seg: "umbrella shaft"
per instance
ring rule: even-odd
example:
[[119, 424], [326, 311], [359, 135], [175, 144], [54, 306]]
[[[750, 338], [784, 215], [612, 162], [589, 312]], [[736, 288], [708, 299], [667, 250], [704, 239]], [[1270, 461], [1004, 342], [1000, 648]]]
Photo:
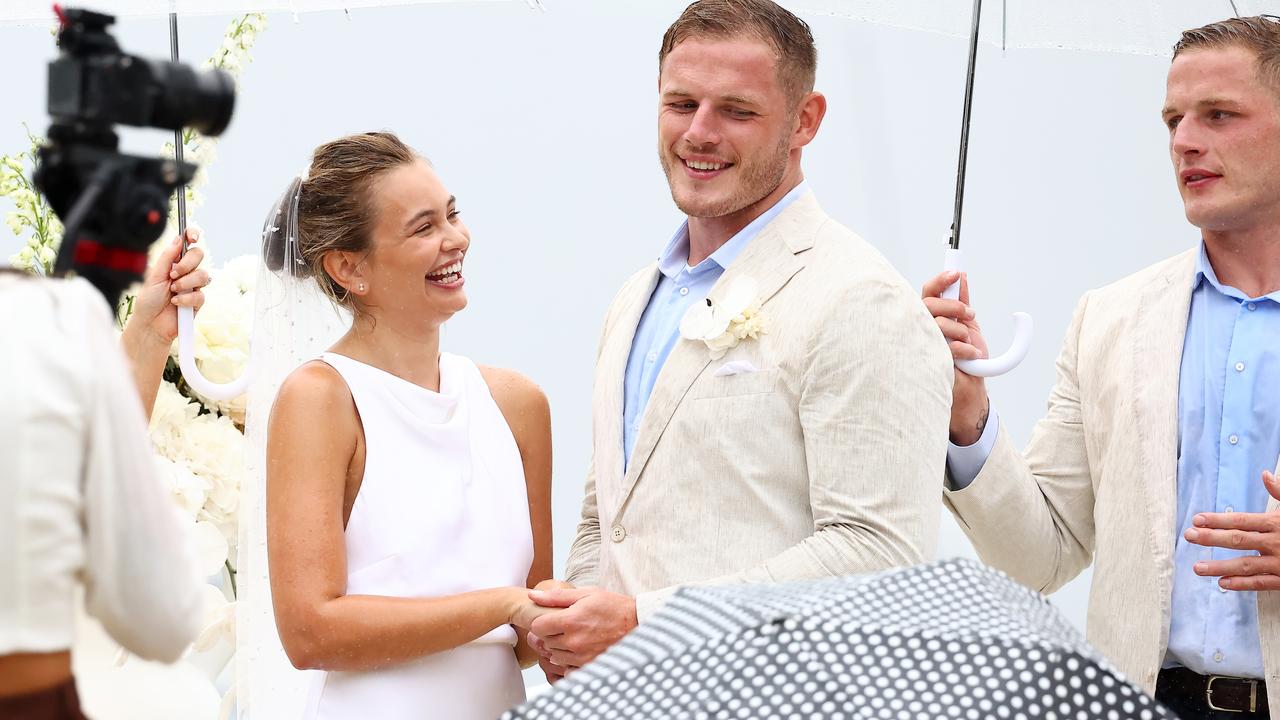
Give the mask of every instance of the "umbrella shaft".
[[[185, 233], [187, 216], [186, 211], [186, 185], [184, 184], [178, 188], [176, 193], [178, 228], [180, 235]], [[171, 58], [174, 63], [179, 61], [177, 13], [172, 11], [169, 15]], [[181, 165], [184, 159], [182, 130], [178, 128], [175, 132], [174, 144], [175, 150], [175, 161]], [[181, 252], [184, 256], [187, 249], [187, 244], [184, 238]]]
[[978, 44], [982, 0], [974, 0], [964, 100], [954, 211], [950, 244], [951, 249], [959, 249], [959, 244], [966, 174], [969, 131], [970, 127], [973, 91]]

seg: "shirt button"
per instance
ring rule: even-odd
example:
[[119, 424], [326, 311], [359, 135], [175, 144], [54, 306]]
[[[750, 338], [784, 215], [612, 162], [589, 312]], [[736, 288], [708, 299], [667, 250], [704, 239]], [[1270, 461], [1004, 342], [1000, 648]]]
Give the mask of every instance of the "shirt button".
[[622, 542], [626, 536], [626, 530], [620, 525], [616, 525], [612, 527], [611, 537], [614, 543]]
[[1213, 656], [1214, 662], [1222, 662], [1224, 658], [1222, 651], [1217, 651]]
[[1242, 372], [1245, 368], [1245, 364], [1242, 362], [1237, 362], [1235, 366], [1235, 370], [1238, 372]]
[[680, 295], [685, 296], [689, 293], [689, 289], [686, 287], [681, 287], [679, 291]]
[[1248, 302], [1246, 306], [1248, 310], [1252, 311], [1256, 310], [1256, 304], [1252, 302]]
[[656, 362], [657, 357], [657, 352], [650, 352], [647, 356], [646, 360], [650, 363]]
[[1233, 506], [1228, 506], [1224, 509], [1226, 513], [1230, 513], [1234, 512], [1234, 510]]
[[1238, 444], [1239, 440], [1238, 436], [1234, 434], [1228, 437], [1228, 442], [1232, 445]]

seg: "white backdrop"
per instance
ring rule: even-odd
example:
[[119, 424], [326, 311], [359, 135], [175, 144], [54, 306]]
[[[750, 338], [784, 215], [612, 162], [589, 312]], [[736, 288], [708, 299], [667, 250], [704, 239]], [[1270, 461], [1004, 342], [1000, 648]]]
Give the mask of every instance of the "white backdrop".
[[[218, 150], [198, 216], [216, 259], [254, 252], [264, 213], [316, 144], [344, 133], [391, 128], [431, 159], [458, 200], [474, 236], [467, 269], [470, 307], [448, 325], [445, 346], [483, 363], [515, 367], [539, 382], [551, 398], [555, 443], [554, 522], [557, 573], [573, 536], [590, 448], [589, 393], [597, 335], [606, 305], [624, 278], [656, 255], [679, 222], [656, 158], [656, 56], [661, 36], [685, 0], [544, 0], [547, 13], [530, 12], [522, 3], [402, 7], [301, 15], [273, 14], [244, 74], [235, 117]], [[1019, 445], [1043, 410], [1062, 336], [1079, 294], [1195, 244], [1199, 235], [1185, 222], [1170, 171], [1159, 114], [1168, 60], [1161, 58], [1039, 50], [1007, 51], [984, 46], [979, 60], [964, 238], [976, 305], [995, 347], [1005, 345], [1010, 328], [1007, 312], [1024, 309], [1036, 318], [1038, 336], [1023, 367], [991, 384], [994, 405]], [[805, 153], [806, 176], [827, 211], [874, 243], [917, 286], [939, 269], [950, 220], [966, 47], [963, 40], [830, 18], [811, 18], [820, 51], [818, 83], [831, 105], [820, 136]], [[0, 113], [0, 153], [23, 149], [22, 121], [43, 132], [44, 62], [55, 54], [47, 25], [0, 26], [0, 66], [6, 69]], [[167, 22], [148, 18], [124, 20], [117, 35], [131, 53], [168, 57]], [[201, 60], [217, 45], [228, 18], [185, 18], [182, 39], [185, 58]], [[1088, 572], [1052, 598], [1073, 621], [1083, 628]], [[944, 520], [939, 555], [974, 556], [971, 546], [939, 504]], [[167, 137], [159, 131], [126, 131], [126, 150], [154, 154]], [[17, 239], [0, 230], [0, 252], [5, 258], [19, 248]]]

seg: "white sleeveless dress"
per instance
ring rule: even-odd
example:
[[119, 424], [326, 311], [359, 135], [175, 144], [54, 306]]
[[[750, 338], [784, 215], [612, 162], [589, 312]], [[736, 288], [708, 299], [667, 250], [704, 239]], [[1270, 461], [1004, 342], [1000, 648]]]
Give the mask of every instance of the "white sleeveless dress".
[[[500, 586], [524, 586], [534, 554], [523, 467], [515, 440], [477, 367], [465, 357], [440, 354], [440, 393], [432, 392], [377, 368], [331, 352], [321, 357], [341, 374], [350, 389], [364, 429], [366, 452], [364, 476], [345, 531], [348, 574], [346, 593], [406, 597], [435, 597]], [[383, 720], [491, 720], [525, 699], [522, 677], [514, 653], [515, 631], [504, 624], [467, 645], [378, 671], [316, 673], [304, 717], [310, 720], [348, 720], [367, 717]]]

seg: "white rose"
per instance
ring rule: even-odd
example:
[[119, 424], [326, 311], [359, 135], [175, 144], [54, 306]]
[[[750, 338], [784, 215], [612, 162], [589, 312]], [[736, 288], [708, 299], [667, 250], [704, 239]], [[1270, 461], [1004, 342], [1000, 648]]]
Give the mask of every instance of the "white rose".
[[161, 455], [172, 460], [181, 461], [184, 457], [186, 442], [185, 435], [189, 425], [197, 416], [200, 410], [199, 405], [182, 395], [172, 383], [163, 380], [159, 387], [150, 422], [150, 434], [153, 444]]
[[[195, 641], [193, 648], [198, 652], [205, 652], [212, 649], [222, 640], [227, 640], [230, 646], [234, 648], [236, 635], [235, 628], [236, 602], [227, 602], [223, 596], [221, 603], [211, 602], [206, 605], [204, 629], [200, 633]], [[212, 594], [209, 599], [213, 600]]]
[[[212, 281], [205, 290], [206, 303], [196, 318], [195, 356], [197, 365], [206, 378], [217, 383], [231, 382], [243, 374], [248, 363], [250, 351], [251, 325], [255, 300], [253, 290], [261, 260], [254, 256], [240, 256], [228, 262], [224, 267], [212, 272]], [[247, 396], [243, 395], [224, 402], [201, 398], [205, 405], [231, 417], [236, 424], [244, 425]]]
[[234, 548], [238, 538], [237, 522], [240, 490], [242, 483], [246, 446], [245, 438], [228, 417], [206, 413], [192, 420], [185, 434], [187, 441], [184, 445], [183, 460], [194, 473], [209, 481], [210, 485], [206, 500], [197, 518], [214, 523], [222, 532], [229, 546]]
[[728, 325], [728, 319], [721, 314], [716, 312], [713, 306], [704, 301], [695, 303], [686, 312], [682, 319], [679, 329], [682, 337], [692, 340], [707, 341], [720, 335], [725, 331]]
[[229, 547], [221, 529], [214, 524], [206, 521], [197, 521], [194, 532], [196, 555], [197, 571], [201, 577], [209, 577], [220, 572], [228, 558], [228, 551]]
[[739, 340], [732, 332], [727, 331], [713, 338], [706, 339], [705, 342], [710, 352], [711, 359], [718, 359], [724, 356], [727, 352], [738, 344]]
[[194, 521], [205, 503], [210, 486], [207, 480], [194, 474], [184, 464], [156, 454], [155, 463], [162, 478], [169, 487], [178, 506]]
[[254, 292], [261, 264], [260, 258], [255, 255], [242, 255], [228, 261], [218, 272], [219, 281], [230, 285], [237, 289], [242, 295]]

